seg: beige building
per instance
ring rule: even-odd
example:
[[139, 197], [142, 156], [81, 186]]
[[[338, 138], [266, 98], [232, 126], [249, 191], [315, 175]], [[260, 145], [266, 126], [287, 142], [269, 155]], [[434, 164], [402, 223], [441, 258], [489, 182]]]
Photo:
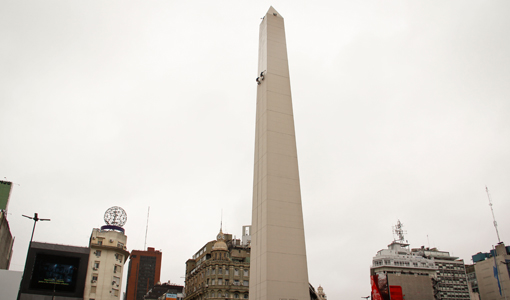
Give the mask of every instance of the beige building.
[[185, 296], [184, 300], [225, 299], [248, 299], [248, 295], [250, 276], [250, 247], [241, 244], [240, 240], [236, 239], [232, 239], [232, 235], [228, 234], [223, 234], [221, 229], [216, 239], [207, 243], [199, 250], [186, 263]]
[[[510, 247], [506, 247], [504, 243], [500, 242], [490, 253], [479, 253], [473, 256], [473, 259], [475, 263], [475, 271], [480, 297], [483, 300], [502, 300], [510, 298]], [[499, 279], [499, 287], [498, 284], [498, 277]]]
[[94, 228], [90, 237], [89, 246], [90, 251], [86, 281], [85, 280], [84, 299], [89, 300], [121, 299], [122, 281], [125, 262], [129, 256], [129, 252], [126, 247], [127, 237], [124, 233], [124, 229], [117, 226], [108, 225], [100, 227], [102, 229]]
[[476, 277], [475, 268], [474, 264], [470, 265], [465, 265], [468, 282], [470, 297], [471, 300], [480, 300], [479, 292], [478, 287], [478, 283]]

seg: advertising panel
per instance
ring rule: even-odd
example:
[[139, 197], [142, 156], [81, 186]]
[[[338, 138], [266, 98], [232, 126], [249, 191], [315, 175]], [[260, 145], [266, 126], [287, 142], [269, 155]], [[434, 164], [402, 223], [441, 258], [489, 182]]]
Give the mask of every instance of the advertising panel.
[[66, 257], [43, 254], [37, 254], [30, 283], [30, 288], [42, 290], [52, 290], [59, 291], [74, 292], [76, 287], [77, 272], [80, 260], [78, 257]]
[[175, 294], [167, 293], [166, 296], [166, 300], [177, 300], [177, 294]]
[[390, 290], [390, 294], [391, 300], [403, 300], [402, 286], [391, 285], [389, 286]]
[[6, 210], [8, 205], [9, 198], [11, 190], [12, 184], [11, 182], [5, 181], [0, 180], [0, 210]]
[[390, 300], [390, 297], [388, 283], [386, 275], [382, 274], [378, 275], [372, 275], [371, 278], [371, 299], [374, 300]]

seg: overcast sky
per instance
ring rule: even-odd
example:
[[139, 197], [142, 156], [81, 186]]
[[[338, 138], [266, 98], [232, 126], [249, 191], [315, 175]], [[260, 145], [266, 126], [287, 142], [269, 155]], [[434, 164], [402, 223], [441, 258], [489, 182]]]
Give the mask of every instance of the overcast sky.
[[15, 240], [11, 270], [23, 269], [33, 222], [21, 216], [36, 213], [52, 222], [39, 222], [33, 240], [87, 247], [92, 228], [104, 225], [103, 214], [111, 206], [122, 206], [129, 216], [125, 226], [129, 250], [143, 249], [148, 206], [150, 210], [147, 244], [164, 252], [161, 280], [184, 284], [185, 261], [218, 233], [223, 209], [223, 230], [240, 238], [242, 226], [251, 223], [258, 39], [259, 23], [271, 4], [285, 19], [306, 235], [309, 279], [313, 286], [322, 285], [329, 299], [359, 299], [370, 294], [369, 270], [373, 256], [393, 240], [392, 228], [400, 218], [412, 247], [435, 246], [471, 263], [471, 255], [489, 250], [497, 241], [485, 188], [489, 187], [502, 240], [510, 244], [510, 57], [510, 1], [157, 1], [44, 1], [0, 0], [0, 178], [14, 182], [8, 217]]

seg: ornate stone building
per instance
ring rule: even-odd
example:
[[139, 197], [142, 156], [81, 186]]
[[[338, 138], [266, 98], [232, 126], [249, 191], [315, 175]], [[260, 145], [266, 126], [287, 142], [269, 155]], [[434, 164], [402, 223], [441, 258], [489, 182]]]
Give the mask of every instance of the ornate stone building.
[[248, 299], [250, 272], [250, 250], [249, 246], [241, 244], [240, 240], [236, 239], [232, 239], [232, 235], [223, 233], [221, 228], [216, 240], [209, 242], [205, 245], [190, 259], [186, 263], [185, 296], [184, 300], [224, 299], [228, 298], [235, 299]]

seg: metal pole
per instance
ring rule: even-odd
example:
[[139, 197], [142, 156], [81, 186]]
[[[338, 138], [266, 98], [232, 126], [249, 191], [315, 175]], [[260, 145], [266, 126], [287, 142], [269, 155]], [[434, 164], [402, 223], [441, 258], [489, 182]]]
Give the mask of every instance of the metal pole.
[[23, 282], [23, 278], [25, 277], [25, 272], [26, 266], [28, 261], [29, 253], [33, 239], [34, 234], [37, 221], [52, 221], [49, 219], [42, 219], [38, 218], [38, 213], [34, 213], [34, 217], [31, 217], [24, 215], [21, 216], [34, 220], [34, 223], [30, 241], [29, 244], [29, 246], [27, 252], [25, 264], [21, 281], [20, 280], [20, 285], [18, 293], [17, 300], [19, 300], [21, 295], [21, 291]]

